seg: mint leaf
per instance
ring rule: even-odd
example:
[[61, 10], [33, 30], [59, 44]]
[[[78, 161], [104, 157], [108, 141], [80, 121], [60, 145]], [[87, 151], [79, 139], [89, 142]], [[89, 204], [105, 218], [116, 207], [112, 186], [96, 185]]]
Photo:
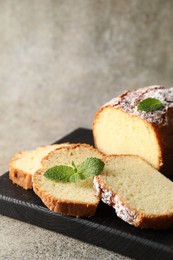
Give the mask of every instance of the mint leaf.
[[81, 179], [87, 179], [89, 177], [97, 175], [103, 170], [105, 164], [104, 163], [104, 162], [99, 159], [95, 157], [90, 157], [92, 158], [87, 158], [84, 162], [77, 166], [77, 171]]
[[44, 174], [45, 177], [52, 180], [56, 181], [65, 182], [69, 182], [72, 175], [76, 174], [75, 173], [72, 167], [63, 165], [58, 165], [48, 169]]
[[79, 180], [80, 178], [78, 174], [79, 173], [75, 173], [72, 175], [71, 176], [69, 180], [71, 182], [75, 182]]
[[84, 162], [77, 166], [76, 166], [74, 162], [72, 160], [72, 167], [70, 166], [61, 165], [57, 165], [51, 168], [50, 168], [43, 174], [45, 177], [54, 181], [61, 182], [75, 182], [81, 179], [82, 180], [84, 180], [88, 178], [88, 177], [92, 177], [99, 174], [103, 169], [105, 164], [104, 163], [104, 162], [99, 159], [95, 157], [90, 157], [92, 158], [87, 158]]
[[162, 108], [163, 106], [163, 105], [160, 100], [153, 98], [147, 98], [145, 99], [139, 103], [137, 109], [141, 111], [149, 112], [158, 110]]
[[72, 161], [72, 165], [75, 173], [77, 173], [77, 168], [74, 162], [75, 161]]

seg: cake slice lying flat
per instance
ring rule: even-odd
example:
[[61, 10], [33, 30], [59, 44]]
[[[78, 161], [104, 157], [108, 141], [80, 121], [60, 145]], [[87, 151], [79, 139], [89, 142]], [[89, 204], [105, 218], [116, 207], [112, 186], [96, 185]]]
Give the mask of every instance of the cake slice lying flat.
[[43, 146], [37, 147], [36, 149], [32, 150], [28, 150], [17, 152], [10, 161], [9, 166], [9, 177], [12, 181], [14, 183], [24, 188], [25, 189], [32, 189], [32, 179], [33, 175], [37, 170], [41, 168], [41, 160], [50, 152], [54, 150], [63, 146], [67, 146], [69, 144], [67, 143], [63, 144], [59, 144]]
[[84, 144], [77, 144], [75, 145], [70, 145], [67, 147], [61, 148], [54, 151], [44, 158], [42, 162], [43, 168], [38, 171], [34, 176], [33, 181], [33, 189], [36, 194], [41, 198], [43, 202], [50, 210], [63, 214], [79, 217], [86, 216], [90, 216], [94, 215], [99, 202], [99, 198], [95, 195], [95, 191], [93, 187], [93, 177], [90, 177], [85, 180], [79, 180], [75, 182], [64, 182], [56, 181], [46, 178], [44, 174], [47, 170], [55, 166], [61, 166], [59, 165], [67, 166], [71, 166], [72, 162], [78, 165], [85, 161], [88, 158], [94, 157], [101, 158], [102, 154], [92, 147], [88, 145]]
[[134, 155], [119, 155], [117, 156], [114, 155], [110, 156], [106, 156], [104, 160], [105, 164], [105, 167], [102, 174], [94, 177], [94, 186], [102, 201], [115, 208], [116, 215], [133, 226], [144, 228], [162, 229], [166, 228], [173, 227], [173, 183], [145, 161], [139, 157]]

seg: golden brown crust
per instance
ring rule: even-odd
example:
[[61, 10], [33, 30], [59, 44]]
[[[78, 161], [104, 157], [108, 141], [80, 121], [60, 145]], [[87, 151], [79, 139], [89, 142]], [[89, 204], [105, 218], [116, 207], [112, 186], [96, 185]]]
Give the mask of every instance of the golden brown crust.
[[16, 184], [22, 187], [27, 190], [28, 189], [32, 189], [32, 176], [27, 173], [23, 171], [18, 169], [18, 170], [14, 168], [11, 168], [10, 172], [9, 170], [9, 177], [13, 183], [14, 184]]
[[107, 106], [103, 106], [97, 111], [95, 116], [94, 119], [92, 127], [93, 139], [94, 143], [94, 147], [97, 149], [98, 149], [97, 140], [97, 136], [95, 134], [95, 126], [97, 122], [98, 121], [101, 114], [103, 110], [107, 108], [108, 107], [113, 107], [110, 105], [105, 105]]
[[22, 187], [27, 190], [28, 189], [32, 189], [32, 175], [22, 170], [15, 167], [15, 162], [21, 157], [23, 152], [21, 151], [15, 154], [9, 163], [9, 177], [13, 183], [14, 184], [16, 184]]
[[168, 113], [168, 120], [167, 124], [161, 125], [157, 127], [158, 126], [153, 126], [153, 130], [154, 130], [158, 141], [161, 153], [161, 159], [163, 163], [162, 164], [159, 169], [165, 176], [173, 176], [173, 134], [173, 109], [169, 109], [167, 113]]
[[141, 215], [141, 221], [136, 224], [136, 227], [152, 229], [166, 229], [173, 228], [173, 215], [169, 214], [167, 215], [157, 216], [157, 217], [153, 215], [147, 216]]
[[[170, 119], [167, 124], [157, 126], [157, 125], [152, 124], [145, 119], [141, 119], [141, 118], [135, 115], [127, 114], [132, 117], [138, 117], [140, 121], [141, 120], [142, 120], [154, 131], [158, 145], [159, 149], [159, 163], [157, 169], [162, 172], [165, 176], [173, 176], [173, 168], [172, 164], [173, 160], [173, 145], [170, 144], [173, 144], [173, 121], [171, 118], [173, 118], [173, 111], [171, 108], [168, 112], [168, 118], [170, 118]], [[97, 112], [94, 119], [93, 126], [92, 125], [93, 133], [94, 145], [98, 150], [97, 140], [97, 136], [95, 135], [95, 131], [94, 129], [97, 122], [103, 110], [109, 108], [118, 109], [122, 111], [122, 113], [128, 113], [119, 108], [114, 107], [111, 105], [107, 105], [102, 107]]]
[[[94, 186], [96, 190], [97, 194], [100, 198], [102, 200], [107, 204], [115, 208], [115, 211], [117, 215], [125, 221], [132, 225], [136, 227], [152, 229], [164, 229], [173, 228], [173, 213], [169, 213], [164, 215], [147, 215], [143, 213], [138, 211], [134, 208], [129, 208], [119, 195], [111, 190], [102, 179], [102, 175], [99, 175], [94, 177]], [[105, 197], [105, 193], [107, 197], [106, 199]]]

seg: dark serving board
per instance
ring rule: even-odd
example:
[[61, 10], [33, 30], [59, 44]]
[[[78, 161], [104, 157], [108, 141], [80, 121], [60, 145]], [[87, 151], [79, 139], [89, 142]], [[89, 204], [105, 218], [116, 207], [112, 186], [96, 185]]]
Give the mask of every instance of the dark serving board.
[[[32, 190], [25, 190], [17, 186], [12, 184], [8, 177], [8, 172], [0, 177], [0, 214], [44, 228], [84, 241], [121, 254], [136, 259], [163, 259], [173, 259], [173, 230], [158, 231], [150, 230], [142, 230], [131, 226], [115, 216], [114, 209], [100, 202], [96, 215], [88, 219], [86, 218], [76, 218], [59, 214], [51, 211], [44, 206], [40, 199], [36, 196]], [[87, 129], [79, 128], [55, 143], [68, 142], [80, 142], [93, 144], [92, 131]]]

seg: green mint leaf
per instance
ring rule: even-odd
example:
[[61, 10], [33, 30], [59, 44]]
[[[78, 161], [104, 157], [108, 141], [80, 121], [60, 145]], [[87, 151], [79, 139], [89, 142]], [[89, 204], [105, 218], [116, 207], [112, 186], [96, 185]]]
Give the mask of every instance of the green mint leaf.
[[74, 162], [75, 161], [72, 161], [72, 165], [75, 173], [77, 173], [77, 168]]
[[103, 169], [105, 164], [104, 163], [104, 162], [99, 159], [95, 157], [90, 157], [92, 158], [87, 158], [84, 162], [77, 166], [76, 166], [74, 162], [72, 160], [72, 167], [63, 165], [58, 165], [48, 169], [43, 175], [47, 178], [58, 182], [75, 182], [81, 179], [82, 180], [84, 180], [88, 178], [88, 177], [92, 177], [99, 174]]
[[75, 182], [79, 180], [80, 179], [78, 173], [74, 173], [73, 176], [72, 174], [69, 180], [71, 182]]
[[72, 167], [63, 165], [58, 165], [48, 169], [44, 174], [45, 177], [54, 181], [66, 182], [70, 182], [71, 176], [73, 176], [75, 173]]
[[137, 109], [141, 111], [149, 112], [158, 110], [162, 108], [163, 106], [163, 105], [160, 100], [153, 98], [147, 98], [145, 99], [139, 103]]
[[87, 158], [84, 162], [77, 166], [77, 171], [79, 175], [81, 180], [87, 179], [89, 177], [97, 175], [101, 172], [102, 172], [103, 169], [105, 164], [104, 163], [104, 162], [99, 159], [95, 157], [90, 157], [92, 158]]

